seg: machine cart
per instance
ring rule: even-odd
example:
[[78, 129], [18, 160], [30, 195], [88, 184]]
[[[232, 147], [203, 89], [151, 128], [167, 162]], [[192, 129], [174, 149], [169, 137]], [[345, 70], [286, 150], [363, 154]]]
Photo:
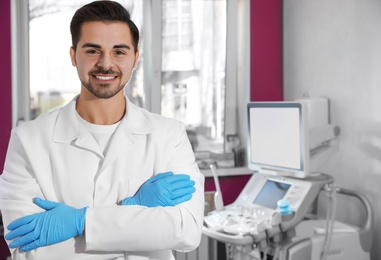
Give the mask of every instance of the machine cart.
[[[372, 209], [367, 199], [361, 195], [346, 189], [339, 189], [333, 185], [333, 177], [323, 174], [315, 174], [305, 179], [297, 179], [289, 177], [276, 177], [255, 173], [251, 178], [235, 202], [219, 210], [212, 211], [205, 217], [203, 231], [205, 235], [226, 244], [227, 252], [227, 259], [242, 260], [260, 260], [264, 259], [283, 260], [346, 260], [350, 259], [361, 260], [369, 260], [372, 240]], [[356, 198], [363, 204], [366, 211], [366, 222], [360, 227], [356, 227], [334, 220], [335, 197], [332, 198], [330, 219], [318, 218], [315, 214], [318, 195], [324, 190], [332, 195], [336, 192]], [[275, 206], [277, 201], [283, 198], [289, 200], [293, 212], [292, 216], [282, 217]]]

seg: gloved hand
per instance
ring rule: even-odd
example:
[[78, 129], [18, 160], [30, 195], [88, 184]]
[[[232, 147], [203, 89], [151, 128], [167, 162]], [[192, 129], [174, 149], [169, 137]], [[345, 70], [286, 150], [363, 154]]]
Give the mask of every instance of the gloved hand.
[[34, 198], [34, 203], [47, 211], [22, 217], [9, 224], [7, 228], [11, 231], [4, 238], [8, 240], [16, 239], [9, 244], [9, 248], [16, 248], [20, 247], [21, 251], [29, 251], [44, 246], [58, 243], [79, 235], [82, 235], [84, 229], [86, 212], [87, 208], [77, 209], [61, 203], [45, 200], [38, 198]]
[[175, 175], [171, 172], [166, 172], [155, 175], [144, 183], [133, 197], [129, 197], [121, 201], [121, 205], [139, 205], [148, 207], [165, 206], [174, 206], [184, 202], [190, 200], [192, 196], [196, 189], [194, 188], [195, 182], [191, 180], [189, 176], [185, 174], [175, 174]]

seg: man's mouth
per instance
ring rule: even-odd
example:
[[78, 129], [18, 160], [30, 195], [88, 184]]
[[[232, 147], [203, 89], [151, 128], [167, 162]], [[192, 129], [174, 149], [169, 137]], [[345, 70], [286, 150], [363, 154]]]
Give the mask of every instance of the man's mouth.
[[106, 81], [112, 80], [116, 78], [118, 76], [103, 76], [95, 75], [95, 78], [99, 80]]

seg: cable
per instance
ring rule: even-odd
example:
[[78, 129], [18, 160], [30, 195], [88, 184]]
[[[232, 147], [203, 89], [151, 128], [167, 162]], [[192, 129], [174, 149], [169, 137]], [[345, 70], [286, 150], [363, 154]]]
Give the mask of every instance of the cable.
[[327, 209], [326, 231], [321, 256], [321, 260], [326, 260], [328, 255], [332, 238], [334, 226], [336, 212], [337, 198], [337, 192], [336, 194], [338, 187], [334, 184], [329, 184], [325, 186], [325, 191], [329, 192], [328, 193], [329, 201], [329, 205]]

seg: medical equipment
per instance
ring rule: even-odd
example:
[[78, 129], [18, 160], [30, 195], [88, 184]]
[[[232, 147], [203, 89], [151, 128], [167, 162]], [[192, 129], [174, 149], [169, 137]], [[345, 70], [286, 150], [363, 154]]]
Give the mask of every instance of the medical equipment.
[[301, 178], [305, 178], [312, 172], [316, 171], [323, 162], [337, 150], [337, 146], [334, 141], [340, 132], [339, 127], [335, 125], [329, 124], [329, 119], [327, 111], [328, 104], [328, 100], [324, 98], [316, 98], [314, 99], [302, 100], [291, 102], [257, 102], [249, 103], [247, 107], [248, 117], [248, 165], [249, 169], [265, 174], [288, 176]]
[[214, 181], [216, 187], [216, 191], [214, 194], [214, 205], [217, 211], [219, 211], [223, 209], [224, 205], [222, 195], [218, 178], [217, 174], [215, 169], [216, 169], [215, 165], [213, 164], [211, 164], [210, 167], [211, 170], [213, 175]]
[[[222, 210], [212, 212], [204, 218], [206, 224], [203, 228], [204, 234], [219, 241], [229, 244], [236, 259], [270, 259], [293, 260], [306, 260], [313, 259], [320, 260], [324, 245], [326, 232], [326, 220], [317, 218], [313, 213], [315, 201], [320, 192], [333, 183], [333, 179], [330, 175], [316, 174], [304, 179], [299, 179], [288, 177], [271, 176], [255, 173], [244, 188], [234, 203], [227, 206]], [[327, 259], [349, 259], [364, 260], [369, 259], [369, 253], [371, 241], [371, 234], [372, 212], [369, 204], [364, 197], [348, 190], [338, 190], [344, 194], [357, 197], [365, 206], [367, 213], [367, 222], [362, 228], [355, 227], [336, 221], [333, 226], [333, 231]], [[293, 213], [291, 218], [282, 220], [276, 203], [281, 199], [288, 199]]]
[[[339, 127], [329, 124], [327, 112], [328, 102], [325, 98], [292, 102], [257, 102], [248, 104], [249, 135], [248, 150], [249, 169], [256, 170], [236, 200], [222, 209], [210, 212], [204, 219], [203, 233], [209, 237], [225, 243], [227, 247], [227, 255], [229, 259], [252, 259], [297, 260], [342, 260], [347, 259], [368, 260], [372, 237], [372, 210], [366, 198], [354, 192], [344, 189], [339, 189], [334, 183], [334, 179], [329, 175], [317, 172], [319, 165], [338, 148], [336, 138], [339, 134]], [[361, 227], [355, 227], [335, 220], [336, 193], [356, 197], [365, 206], [367, 217], [365, 224]], [[317, 200], [324, 191], [330, 201], [327, 211], [327, 218], [320, 218], [317, 213]]]

